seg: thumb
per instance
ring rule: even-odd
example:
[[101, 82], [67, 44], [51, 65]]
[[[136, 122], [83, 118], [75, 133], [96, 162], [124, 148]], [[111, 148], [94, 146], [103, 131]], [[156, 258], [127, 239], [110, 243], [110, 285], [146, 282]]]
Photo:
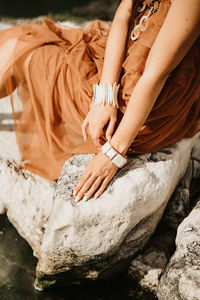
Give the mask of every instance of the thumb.
[[112, 119], [111, 121], [110, 119], [110, 121], [107, 128], [106, 133], [106, 138], [109, 142], [110, 140], [114, 130], [116, 121]]

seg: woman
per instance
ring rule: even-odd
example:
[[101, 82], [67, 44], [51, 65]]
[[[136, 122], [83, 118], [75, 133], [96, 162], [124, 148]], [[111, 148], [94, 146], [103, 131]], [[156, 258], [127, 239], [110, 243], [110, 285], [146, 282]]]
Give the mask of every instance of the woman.
[[[15, 113], [15, 129], [22, 156], [21, 166], [49, 179], [56, 179], [65, 160], [75, 153], [97, 153], [90, 162], [74, 191], [75, 201], [88, 200], [92, 196], [99, 197], [124, 161], [124, 156], [154, 151], [174, 143], [185, 137], [190, 137], [200, 131], [200, 83], [200, 0], [176, 0], [141, 1], [133, 0], [122, 0], [116, 12], [112, 25], [97, 20], [84, 30], [61, 26], [49, 18], [45, 19], [42, 26], [34, 24], [11, 28], [0, 33], [1, 80], [0, 95], [5, 96], [18, 87], [18, 93], [23, 103], [23, 112], [19, 119]], [[108, 101], [109, 96], [113, 102], [105, 105], [102, 100]], [[118, 82], [120, 86], [117, 100]]]

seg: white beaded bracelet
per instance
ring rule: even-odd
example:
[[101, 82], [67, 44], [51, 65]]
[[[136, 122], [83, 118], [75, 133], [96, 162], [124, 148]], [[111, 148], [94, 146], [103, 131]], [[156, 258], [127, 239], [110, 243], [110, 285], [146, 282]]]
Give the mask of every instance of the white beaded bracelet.
[[100, 83], [98, 84], [94, 84], [93, 87], [93, 99], [90, 105], [90, 107], [97, 104], [107, 104], [118, 107], [118, 102], [117, 98], [119, 87], [121, 85], [114, 83], [115, 84], [104, 83]]

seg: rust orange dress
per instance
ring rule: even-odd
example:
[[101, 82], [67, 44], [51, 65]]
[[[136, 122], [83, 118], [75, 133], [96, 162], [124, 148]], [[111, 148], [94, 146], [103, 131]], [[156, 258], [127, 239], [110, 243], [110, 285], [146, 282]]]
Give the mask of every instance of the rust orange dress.
[[[77, 153], [98, 153], [97, 149], [90, 138], [85, 142], [81, 133], [81, 126], [90, 106], [93, 91], [92, 86], [100, 80], [103, 64], [106, 42], [111, 23], [98, 20], [93, 21], [86, 29], [76, 29], [61, 25], [50, 18], [44, 18], [42, 25], [35, 24], [18, 26], [0, 31], [0, 97], [4, 97], [17, 88], [17, 92], [22, 103], [23, 109], [20, 115], [15, 113], [15, 101], [13, 105], [13, 109], [15, 121], [15, 132], [21, 155], [21, 167], [29, 170], [48, 179], [57, 179], [60, 175], [61, 169], [66, 159]], [[191, 137], [200, 130], [199, 122], [200, 118], [200, 38], [193, 45], [182, 61], [170, 75], [165, 84], [155, 104], [144, 125], [131, 145], [128, 151], [127, 155], [141, 154], [151, 152], [172, 144], [183, 138]], [[150, 16], [148, 28], [135, 41], [129, 40], [126, 56], [123, 63], [120, 84], [119, 98], [118, 125], [124, 113], [132, 91], [143, 72], [146, 59], [170, 7], [170, 0], [162, 0], [159, 10]]]

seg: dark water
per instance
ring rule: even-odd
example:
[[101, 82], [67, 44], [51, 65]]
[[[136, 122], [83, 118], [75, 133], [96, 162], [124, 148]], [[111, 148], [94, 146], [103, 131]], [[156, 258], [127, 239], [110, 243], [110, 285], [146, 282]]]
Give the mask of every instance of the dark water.
[[90, 2], [90, 0], [72, 0], [74, 1], [68, 0], [23, 0], [0, 0], [0, 16], [3, 17], [1, 16], [8, 17], [6, 16], [17, 18], [35, 17], [39, 15], [45, 15], [52, 12], [55, 13], [62, 13], [66, 11], [70, 11], [75, 7], [80, 6], [84, 4], [86, 4]]
[[152, 300], [157, 299], [153, 296], [140, 290], [133, 281], [125, 277], [125, 276], [109, 282], [92, 283], [83, 285], [79, 284], [66, 286], [65, 288], [58, 288], [50, 289], [44, 292], [39, 292], [34, 289], [33, 285], [37, 260], [33, 257], [32, 250], [26, 242], [20, 237], [15, 229], [4, 215], [0, 215], [0, 300], [124, 300], [128, 299], [143, 300]]
[[82, 18], [86, 20], [98, 18], [106, 20], [112, 19], [115, 10], [120, 0], [56, 0], [0, 0], [0, 19], [11, 18], [34, 18], [38, 16], [44, 16], [49, 15], [59, 20], [65, 20], [71, 18], [72, 16], [75, 18]]

